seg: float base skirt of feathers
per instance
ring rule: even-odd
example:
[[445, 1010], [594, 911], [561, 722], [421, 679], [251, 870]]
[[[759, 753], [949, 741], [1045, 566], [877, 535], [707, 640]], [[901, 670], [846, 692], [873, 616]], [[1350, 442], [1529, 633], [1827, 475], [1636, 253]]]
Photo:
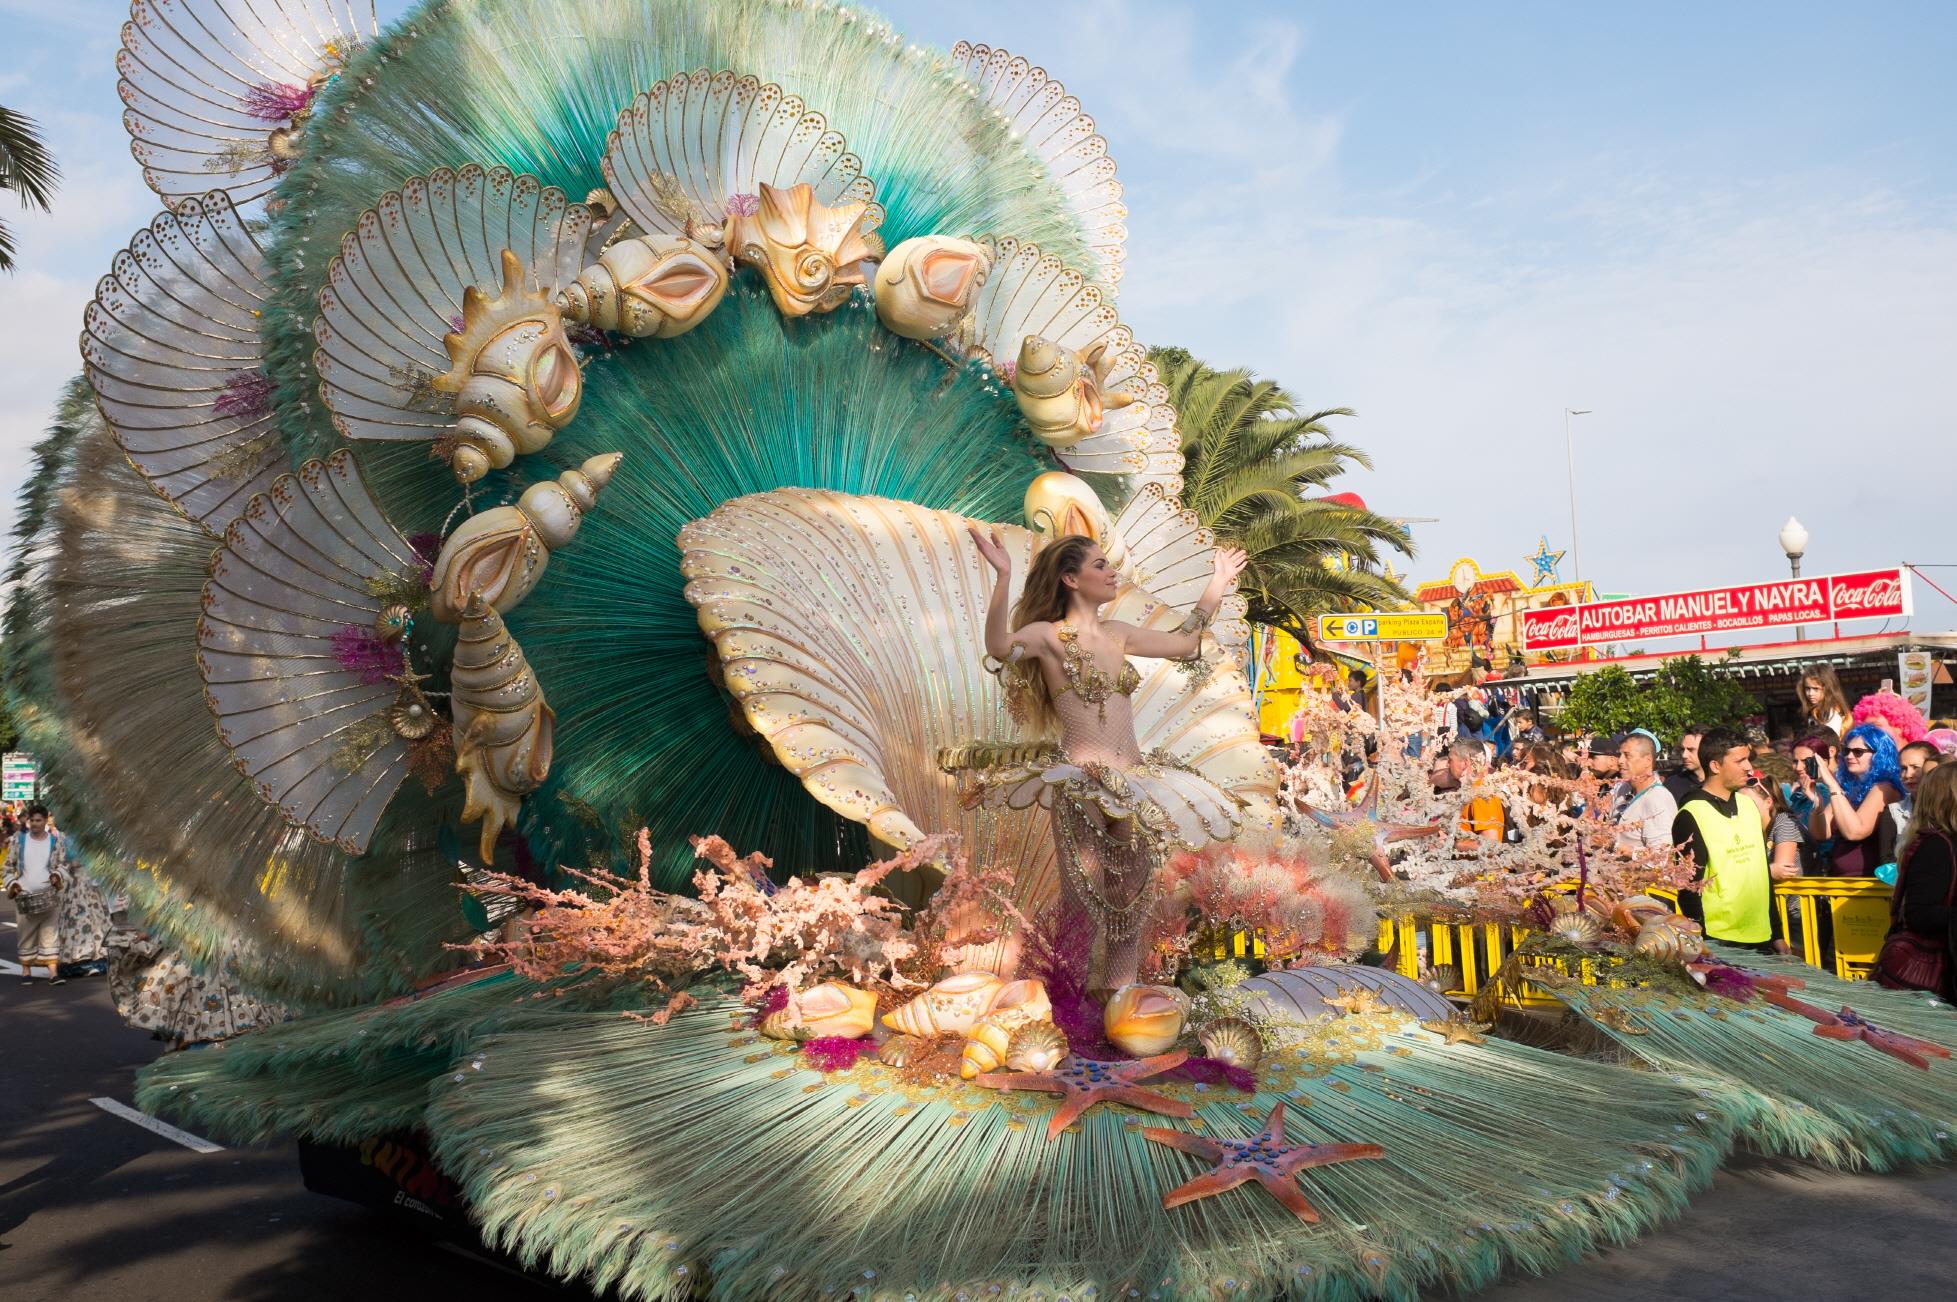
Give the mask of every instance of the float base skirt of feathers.
[[[1442, 872], [1438, 815], [1390, 789], [1348, 809], [1282, 775], [1261, 744], [1235, 651], [1248, 637], [1234, 559], [1186, 503], [1177, 401], [1117, 308], [1127, 213], [1108, 144], [1067, 89], [1027, 59], [985, 44], [921, 50], [868, 13], [824, 0], [432, 0], [383, 30], [363, 0], [138, 0], [118, 59], [133, 151], [161, 209], [114, 260], [85, 313], [82, 363], [24, 492], [6, 622], [8, 699], [48, 779], [75, 861], [126, 889], [157, 944], [233, 1005], [221, 1049], [169, 1055], [141, 1073], [139, 1102], [228, 1139], [349, 1143], [421, 1129], [489, 1238], [535, 1268], [635, 1298], [1409, 1297], [1555, 1266], [1677, 1214], [1736, 1140], [1850, 1167], [1947, 1157], [1954, 1105], [1945, 1008], [1710, 956], [1622, 890], [1650, 866], [1594, 858], [1579, 874], [1642, 928], [1615, 985], [1556, 988], [1594, 1036], [1582, 1058], [1499, 1038], [1422, 983], [1354, 965], [1408, 877], [1509, 922], [1538, 909], [1560, 944], [1597, 947], [1607, 923], [1546, 897], [1570, 867], [1544, 838], [1493, 893]], [[1105, 573], [1097, 633], [1062, 621], [1029, 663], [997, 641], [988, 610], [1018, 598], [1042, 557], [1059, 588]]]

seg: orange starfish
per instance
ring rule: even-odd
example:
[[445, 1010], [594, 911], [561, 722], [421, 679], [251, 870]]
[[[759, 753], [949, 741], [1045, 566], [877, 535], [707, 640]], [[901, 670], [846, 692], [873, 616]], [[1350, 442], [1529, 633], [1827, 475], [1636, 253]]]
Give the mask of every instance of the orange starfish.
[[978, 1076], [975, 1083], [988, 1088], [1038, 1091], [1063, 1095], [1063, 1101], [1050, 1120], [1047, 1133], [1050, 1141], [1097, 1102], [1114, 1102], [1163, 1115], [1188, 1118], [1195, 1114], [1191, 1105], [1143, 1089], [1138, 1082], [1178, 1067], [1190, 1056], [1182, 1050], [1126, 1062], [1101, 1062], [1070, 1054], [1048, 1072], [988, 1073]]
[[1250, 1140], [1213, 1139], [1166, 1128], [1147, 1128], [1141, 1132], [1147, 1138], [1215, 1162], [1215, 1169], [1193, 1179], [1166, 1194], [1162, 1203], [1165, 1210], [1208, 1196], [1222, 1193], [1254, 1179], [1306, 1223], [1316, 1223], [1320, 1216], [1298, 1187], [1295, 1174], [1308, 1168], [1361, 1159], [1384, 1157], [1385, 1150], [1378, 1144], [1290, 1145], [1283, 1131], [1284, 1104], [1280, 1101], [1269, 1115], [1262, 1130]]

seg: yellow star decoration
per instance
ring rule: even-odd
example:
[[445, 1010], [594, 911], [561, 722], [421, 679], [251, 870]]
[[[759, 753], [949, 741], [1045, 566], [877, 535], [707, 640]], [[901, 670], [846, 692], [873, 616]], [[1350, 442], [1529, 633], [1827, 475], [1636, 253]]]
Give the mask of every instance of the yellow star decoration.
[[1339, 1009], [1346, 1017], [1394, 1011], [1391, 1006], [1384, 1001], [1371, 989], [1360, 987], [1341, 995], [1324, 999], [1325, 1007]]
[[1422, 1021], [1419, 1025], [1423, 1029], [1441, 1036], [1448, 1045], [1460, 1043], [1479, 1044], [1485, 1043], [1487, 1037], [1482, 1033], [1489, 1030], [1491, 1024], [1450, 1018], [1443, 1020]]

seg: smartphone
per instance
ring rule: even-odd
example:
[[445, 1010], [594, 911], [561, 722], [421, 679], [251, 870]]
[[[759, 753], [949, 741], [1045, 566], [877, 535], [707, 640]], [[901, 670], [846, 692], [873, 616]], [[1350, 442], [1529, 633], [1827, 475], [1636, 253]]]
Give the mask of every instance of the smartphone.
[[1816, 781], [1820, 780], [1820, 767], [1819, 760], [1812, 755], [1804, 759], [1803, 764], [1806, 773], [1810, 780]]

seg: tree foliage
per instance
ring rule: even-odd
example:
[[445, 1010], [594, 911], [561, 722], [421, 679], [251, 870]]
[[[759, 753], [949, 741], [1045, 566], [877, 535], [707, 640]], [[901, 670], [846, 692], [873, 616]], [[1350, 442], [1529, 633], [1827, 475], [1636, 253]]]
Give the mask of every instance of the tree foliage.
[[1249, 598], [1251, 619], [1286, 629], [1304, 640], [1312, 621], [1319, 613], [1361, 609], [1392, 609], [1407, 603], [1406, 591], [1380, 572], [1385, 554], [1413, 555], [1413, 543], [1400, 523], [1359, 506], [1322, 500], [1333, 480], [1353, 466], [1372, 467], [1363, 449], [1332, 438], [1326, 422], [1353, 413], [1341, 407], [1306, 413], [1288, 391], [1243, 369], [1217, 371], [1179, 348], [1157, 348], [1150, 355], [1178, 413], [1185, 464], [1183, 500], [1220, 539], [1247, 551], [1250, 562], [1238, 589]]
[[1604, 735], [1643, 728], [1657, 734], [1668, 747], [1674, 745], [1685, 731], [1737, 724], [1758, 710], [1754, 700], [1739, 684], [1694, 654], [1668, 660], [1649, 678], [1639, 681], [1618, 665], [1578, 677], [1556, 722], [1568, 731]]
[[[33, 206], [48, 212], [60, 172], [32, 119], [0, 105], [0, 190], [12, 190], [17, 194], [23, 207]], [[0, 271], [13, 271], [15, 248], [12, 235], [4, 222], [0, 222]]]

